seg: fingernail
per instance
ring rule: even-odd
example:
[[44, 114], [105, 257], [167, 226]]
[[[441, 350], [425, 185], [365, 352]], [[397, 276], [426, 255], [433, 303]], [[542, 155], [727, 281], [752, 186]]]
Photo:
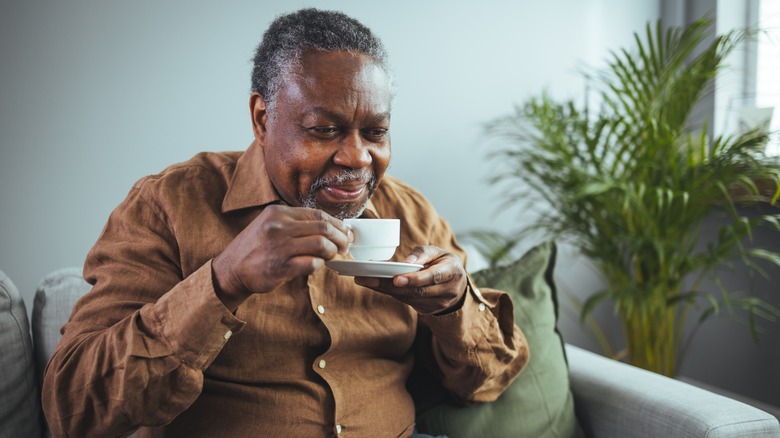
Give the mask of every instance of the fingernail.
[[407, 257], [405, 261], [408, 263], [412, 263], [416, 262], [418, 258], [416, 255], [412, 254]]
[[409, 283], [409, 279], [405, 277], [396, 277], [394, 281], [394, 284], [399, 287], [401, 287], [405, 286]]
[[348, 233], [347, 231], [348, 238], [348, 242], [353, 242], [354, 240], [354, 234], [351, 228], [348, 228]]

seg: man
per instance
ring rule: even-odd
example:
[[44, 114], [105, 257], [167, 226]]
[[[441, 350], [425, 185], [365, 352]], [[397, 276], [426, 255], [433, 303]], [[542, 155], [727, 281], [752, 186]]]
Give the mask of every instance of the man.
[[[435, 364], [433, 371], [457, 398], [469, 403], [495, 399], [520, 371], [528, 359], [524, 336], [512, 321], [511, 302], [504, 293], [471, 287], [450, 228], [417, 191], [385, 173], [390, 157], [391, 81], [382, 44], [362, 25], [344, 14], [307, 9], [278, 18], [268, 29], [256, 53], [250, 108], [255, 140], [244, 153], [205, 153], [139, 181], [112, 215], [86, 261], [83, 274], [95, 287], [77, 304], [46, 371], [43, 394], [46, 416], [56, 436], [121, 436], [139, 429], [139, 436], [204, 437], [301, 436], [410, 436], [414, 429], [414, 405], [404, 385], [415, 359]], [[343, 257], [353, 236], [341, 219], [360, 216], [401, 218], [401, 243], [395, 259], [424, 264], [423, 270], [389, 279], [343, 277], [323, 266], [324, 261]]]

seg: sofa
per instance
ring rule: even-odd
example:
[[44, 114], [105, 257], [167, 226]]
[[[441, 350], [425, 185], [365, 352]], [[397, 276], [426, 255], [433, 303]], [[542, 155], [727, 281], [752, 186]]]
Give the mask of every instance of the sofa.
[[[601, 356], [569, 344], [562, 343], [562, 352], [566, 362], [564, 369], [568, 374], [566, 391], [570, 391], [578, 425], [578, 434], [590, 437], [615, 438], [640, 437], [780, 437], [780, 426], [776, 418], [766, 412], [732, 399]], [[32, 319], [28, 320], [27, 307], [12, 281], [0, 270], [0, 337], [2, 355], [0, 359], [0, 438], [40, 437], [49, 434], [40, 407], [40, 385], [43, 369], [59, 339], [59, 328], [67, 319], [76, 300], [91, 288], [81, 277], [81, 269], [73, 267], [55, 271], [43, 278], [32, 302]], [[489, 426], [482, 436], [525, 436], [519, 432], [495, 432]], [[515, 420], [504, 415], [488, 419], [494, 425]], [[516, 412], [512, 417], [523, 418], [524, 412]]]

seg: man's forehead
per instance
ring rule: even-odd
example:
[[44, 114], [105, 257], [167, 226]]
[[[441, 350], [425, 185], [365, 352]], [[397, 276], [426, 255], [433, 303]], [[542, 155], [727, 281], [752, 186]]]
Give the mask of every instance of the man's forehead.
[[293, 74], [287, 76], [282, 85], [278, 97], [280, 105], [293, 104], [301, 114], [334, 118], [348, 116], [345, 112], [352, 113], [358, 107], [362, 108], [362, 114], [378, 122], [389, 120], [392, 97], [390, 80], [381, 65], [368, 56], [346, 52], [312, 52], [307, 55], [306, 61], [298, 65]]
[[302, 51], [295, 66], [299, 68], [304, 67], [310, 67], [319, 65], [326, 66], [332, 66], [335, 64], [361, 64], [381, 66], [381, 63], [369, 55], [358, 52], [343, 50], [328, 51], [312, 49]]
[[290, 77], [295, 77], [306, 82], [341, 81], [347, 80], [357, 83], [361, 82], [386, 85], [389, 89], [390, 83], [390, 76], [381, 63], [366, 54], [343, 51], [328, 52], [320, 51], [305, 51], [295, 66]]

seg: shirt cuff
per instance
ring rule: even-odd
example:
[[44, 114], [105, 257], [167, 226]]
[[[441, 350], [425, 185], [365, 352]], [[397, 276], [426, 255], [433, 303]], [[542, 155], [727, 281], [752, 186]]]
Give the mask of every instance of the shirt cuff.
[[495, 323], [494, 315], [489, 310], [495, 306], [484, 298], [478, 288], [473, 285], [473, 281], [467, 276], [467, 288], [463, 303], [459, 309], [439, 316], [433, 315], [424, 315], [420, 316], [440, 343], [444, 345], [457, 346], [468, 351], [475, 350], [478, 344], [485, 339], [485, 335]]
[[212, 263], [209, 261], [160, 298], [152, 308], [153, 318], [157, 320], [162, 339], [182, 361], [200, 369], [205, 369], [212, 363], [232, 335], [239, 332], [246, 323], [235, 317], [218, 298], [214, 289], [212, 273]]

